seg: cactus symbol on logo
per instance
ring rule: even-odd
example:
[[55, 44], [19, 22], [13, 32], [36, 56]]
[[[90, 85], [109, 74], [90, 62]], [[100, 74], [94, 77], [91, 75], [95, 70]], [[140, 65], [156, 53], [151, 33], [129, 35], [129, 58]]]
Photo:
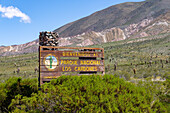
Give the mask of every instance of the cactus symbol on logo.
[[52, 56], [50, 56], [50, 68], [52, 68]]
[[44, 64], [45, 62], [45, 67], [50, 70], [53, 70], [57, 67], [58, 63], [58, 59], [54, 56], [50, 54], [45, 57], [45, 61]]

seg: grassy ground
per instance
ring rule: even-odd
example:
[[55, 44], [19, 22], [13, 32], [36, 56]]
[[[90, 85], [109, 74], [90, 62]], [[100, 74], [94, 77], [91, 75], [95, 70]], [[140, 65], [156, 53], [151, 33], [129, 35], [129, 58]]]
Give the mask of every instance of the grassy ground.
[[[170, 75], [170, 34], [160, 34], [160, 35], [152, 37], [148, 37], [137, 39], [129, 39], [121, 41], [116, 42], [112, 42], [99, 45], [89, 46], [92, 47], [101, 47], [105, 49], [105, 62], [106, 74], [115, 74], [128, 80], [157, 77], [166, 78]], [[38, 53], [34, 53], [30, 54], [26, 54], [14, 56], [0, 57], [0, 81], [2, 82], [11, 76], [20, 76], [24, 78], [33, 77], [38, 77], [38, 73], [35, 73], [35, 68], [38, 67]], [[18, 70], [18, 68], [20, 69], [20, 73], [14, 72], [16, 73], [13, 72]]]
[[[35, 73], [35, 68], [38, 67], [38, 53], [35, 53], [31, 54], [26, 54], [13, 56], [1, 57], [0, 58], [0, 81], [2, 82], [11, 76], [20, 76], [25, 78], [32, 77], [37, 77], [38, 75], [38, 73]], [[20, 72], [18, 74], [17, 71], [19, 68]]]
[[[144, 78], [161, 76], [163, 78], [167, 78], [170, 74], [170, 34], [161, 34], [158, 36], [152, 37], [148, 37], [137, 39], [133, 39], [115, 42], [92, 46], [93, 47], [103, 47], [105, 50], [105, 63], [106, 73], [109, 74], [117, 74], [121, 77], [123, 77], [129, 80], [132, 78]], [[160, 37], [162, 38], [157, 38]]]

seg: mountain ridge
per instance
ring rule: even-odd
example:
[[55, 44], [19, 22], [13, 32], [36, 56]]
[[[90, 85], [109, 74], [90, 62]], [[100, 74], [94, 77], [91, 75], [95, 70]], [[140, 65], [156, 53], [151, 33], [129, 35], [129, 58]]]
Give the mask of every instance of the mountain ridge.
[[159, 16], [164, 13], [166, 13], [169, 9], [170, 11], [169, 5], [170, 7], [170, 1], [168, 0], [145, 0], [147, 1], [137, 2], [128, 2], [115, 5], [109, 7], [100, 11], [94, 13], [88, 16], [83, 18], [67, 24], [53, 31], [59, 33], [61, 37], [65, 37], [74, 36], [80, 34], [84, 32], [93, 31], [99, 32], [104, 30], [105, 29], [109, 29], [115, 27], [119, 27], [123, 28], [133, 23], [136, 23], [144, 19], [151, 17], [155, 18]]
[[[65, 32], [69, 29], [73, 29], [67, 33], [63, 36], [59, 33], [61, 38], [60, 39], [60, 45], [58, 46], [86, 46], [96, 44], [105, 43], [115, 41], [123, 40], [131, 38], [135, 38], [146, 37], [157, 35], [163, 33], [170, 33], [170, 11], [169, 7], [167, 8], [168, 4], [170, 7], [170, 2], [167, 0], [145, 0], [147, 1], [139, 2], [129, 2], [118, 4], [96, 12], [88, 16], [83, 18], [67, 24], [62, 27], [58, 28], [59, 32]], [[37, 40], [29, 42], [25, 44], [8, 46], [0, 46], [0, 56], [4, 56], [11, 55], [21, 54], [33, 52], [37, 52], [38, 50], [38, 43], [39, 45], [38, 38]], [[130, 18], [135, 15], [125, 16], [128, 14], [134, 12], [132, 11], [137, 10], [138, 13], [145, 10], [147, 14], [143, 13], [147, 16], [139, 21], [139, 19], [136, 23], [135, 20], [131, 20], [131, 25], [130, 23], [126, 23], [129, 17]], [[75, 25], [77, 26], [81, 26], [76, 29], [80, 29], [81, 27], [88, 28], [88, 30], [83, 30], [79, 33], [77, 35], [77, 31], [71, 34], [76, 34], [76, 35], [67, 36], [72, 31], [74, 31], [74, 27], [70, 27], [77, 22], [79, 23]], [[112, 14], [110, 16], [110, 17], [104, 15], [110, 15], [108, 14], [113, 13], [118, 15], [114, 15], [114, 18], [118, 18], [121, 16], [123, 17], [119, 20], [113, 20], [118, 22], [117, 24], [116, 27], [114, 23], [110, 23], [110, 19], [112, 19]], [[96, 17], [97, 14], [98, 18], [102, 21], [92, 26], [91, 25], [90, 23], [94, 23], [95, 20], [89, 16], [92, 16]], [[100, 27], [102, 22], [104, 24], [102, 25], [106, 25], [105, 28], [101, 28], [104, 30], [99, 30], [93, 28], [95, 25], [99, 25]], [[161, 3], [163, 6], [160, 6], [158, 9], [153, 9], [156, 7]], [[88, 24], [86, 22], [87, 18], [90, 18]], [[124, 25], [118, 24], [118, 23], [123, 21]], [[129, 10], [125, 13], [121, 13], [126, 10]], [[147, 6], [148, 9], [143, 9]], [[121, 6], [127, 6], [125, 7], [121, 8], [123, 7]], [[101, 17], [105, 17], [106, 18], [101, 18]], [[85, 23], [82, 23], [83, 20]], [[109, 27], [107, 24], [110, 24]], [[89, 26], [92, 27], [92, 28], [89, 28]], [[149, 2], [149, 4], [145, 3]], [[163, 7], [165, 4], [165, 8]], [[156, 11], [156, 13], [152, 12]], [[57, 32], [57, 30], [53, 31]], [[167, 3], [165, 2], [168, 1]], [[122, 20], [124, 19], [125, 21]]]

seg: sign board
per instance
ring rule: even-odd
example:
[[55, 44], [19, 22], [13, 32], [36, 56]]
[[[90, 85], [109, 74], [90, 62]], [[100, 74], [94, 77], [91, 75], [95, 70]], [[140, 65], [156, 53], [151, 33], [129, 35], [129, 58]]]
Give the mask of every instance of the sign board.
[[104, 65], [104, 49], [100, 48], [96, 48], [78, 47], [62, 47], [44, 46], [40, 46], [39, 49], [39, 78], [40, 84], [44, 84], [42, 83], [47, 82], [54, 78], [56, 78], [62, 75], [68, 75], [75, 74], [73, 75], [98, 74], [104, 74], [105, 70]]

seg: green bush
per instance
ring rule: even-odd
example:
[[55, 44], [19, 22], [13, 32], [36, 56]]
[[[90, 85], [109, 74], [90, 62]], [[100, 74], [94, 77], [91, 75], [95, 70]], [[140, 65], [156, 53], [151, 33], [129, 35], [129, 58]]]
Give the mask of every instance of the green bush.
[[96, 75], [91, 76], [62, 76], [54, 80], [49, 83], [42, 85], [41, 90], [36, 93], [32, 93], [31, 97], [26, 95], [24, 96], [20, 94], [15, 97], [9, 106], [9, 109], [14, 112], [113, 112], [117, 113], [122, 112], [167, 112], [163, 104], [157, 99], [156, 100], [152, 93], [155, 91], [149, 91], [141, 82], [141, 85], [136, 85], [119, 78], [115, 77], [112, 75], [106, 75], [102, 76]]
[[33, 92], [37, 92], [37, 79], [26, 79], [22, 80], [21, 78], [13, 77], [9, 78], [5, 83], [1, 83], [0, 86], [0, 111], [5, 112], [9, 112], [8, 106], [9, 106], [12, 100], [13, 99], [14, 99], [16, 95], [21, 94], [19, 95], [30, 97]]

